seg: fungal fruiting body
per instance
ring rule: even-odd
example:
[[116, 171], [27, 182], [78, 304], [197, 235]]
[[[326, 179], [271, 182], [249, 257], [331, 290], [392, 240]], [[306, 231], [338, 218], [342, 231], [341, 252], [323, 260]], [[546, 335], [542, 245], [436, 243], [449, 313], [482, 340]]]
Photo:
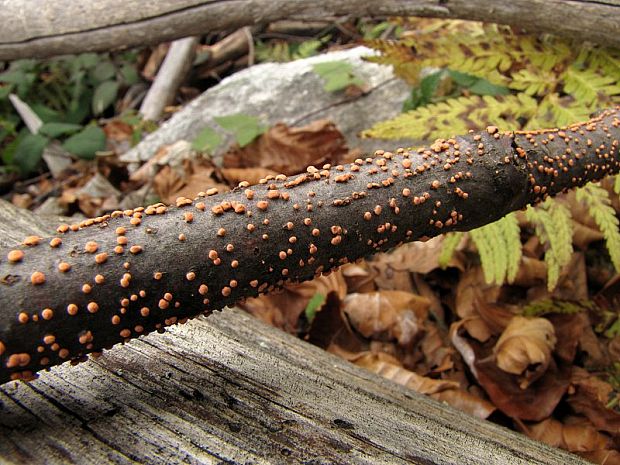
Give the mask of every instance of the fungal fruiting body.
[[620, 109], [610, 110], [587, 122], [560, 129], [529, 132], [503, 132], [492, 126], [481, 132], [435, 141], [431, 146], [414, 150], [378, 151], [374, 157], [360, 158], [347, 165], [311, 167], [298, 176], [268, 176], [252, 187], [247, 182], [225, 195], [211, 189], [194, 200], [180, 197], [172, 208], [162, 204], [118, 212], [71, 225], [60, 225], [55, 236], [44, 240], [34, 235], [0, 254], [0, 301], [0, 381], [31, 378], [39, 370], [69, 360], [81, 361], [88, 354], [231, 304], [243, 298], [273, 291], [288, 283], [307, 280], [376, 251], [384, 251], [399, 244], [453, 230], [465, 230], [478, 227], [563, 190], [619, 171]]

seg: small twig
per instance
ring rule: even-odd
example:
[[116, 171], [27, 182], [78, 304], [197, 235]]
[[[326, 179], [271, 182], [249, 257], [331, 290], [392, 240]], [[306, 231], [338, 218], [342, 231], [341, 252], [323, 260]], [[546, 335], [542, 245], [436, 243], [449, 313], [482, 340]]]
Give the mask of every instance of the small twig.
[[195, 50], [198, 40], [197, 36], [176, 40], [172, 44], [151, 87], [147, 93], [140, 108], [140, 113], [148, 120], [157, 120], [162, 114], [164, 109], [173, 99], [180, 84], [184, 78], [192, 63]]
[[255, 61], [255, 53], [254, 40], [252, 34], [252, 33], [249, 27], [244, 27], [242, 30], [246, 36], [248, 45], [248, 66], [250, 66], [254, 65]]

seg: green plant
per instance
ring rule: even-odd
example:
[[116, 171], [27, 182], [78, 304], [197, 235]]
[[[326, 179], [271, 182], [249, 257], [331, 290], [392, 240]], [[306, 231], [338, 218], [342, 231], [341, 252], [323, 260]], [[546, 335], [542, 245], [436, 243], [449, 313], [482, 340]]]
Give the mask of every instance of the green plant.
[[[17, 168], [23, 176], [37, 170], [44, 149], [51, 139], [65, 139], [64, 148], [78, 157], [89, 159], [94, 157], [95, 152], [105, 148], [105, 136], [99, 128], [87, 124], [90, 119], [103, 115], [116, 101], [120, 89], [138, 82], [139, 78], [134, 65], [136, 55], [133, 51], [116, 55], [88, 53], [45, 60], [19, 60], [12, 62], [4, 72], [0, 73], [0, 151], [3, 165]], [[29, 106], [44, 123], [36, 135], [25, 128], [9, 100], [10, 94], [15, 94]]]
[[[363, 133], [367, 137], [424, 140], [449, 137], [453, 134], [483, 129], [489, 120], [510, 131], [540, 127], [558, 127], [586, 119], [598, 108], [620, 102], [620, 50], [580, 43], [557, 37], [517, 34], [508, 27], [471, 22], [421, 19], [413, 21], [414, 31], [405, 32], [399, 41], [372, 40], [368, 43], [382, 54], [367, 59], [374, 62], [392, 65], [396, 74], [412, 85], [411, 97], [405, 102], [404, 113], [388, 121], [381, 122]], [[548, 267], [548, 286], [551, 291], [557, 284], [562, 269], [570, 260], [572, 253], [572, 221], [569, 209], [556, 200], [548, 199], [536, 208], [528, 207], [525, 217], [545, 247], [545, 261]], [[487, 282], [498, 284], [515, 277], [521, 246], [516, 219], [504, 220], [468, 233], [477, 246]], [[620, 272], [620, 235], [617, 218], [612, 207], [608, 191], [594, 183], [577, 190], [577, 200], [585, 203], [604, 236], [614, 267]], [[456, 247], [466, 233], [451, 233], [445, 243], [439, 262], [446, 267]], [[620, 177], [616, 177], [614, 191], [620, 195]]]
[[256, 57], [259, 62], [287, 62], [299, 59], [307, 58], [316, 55], [331, 39], [331, 35], [325, 35], [315, 39], [311, 39], [299, 42], [295, 42], [280, 40], [271, 41], [269, 42], [257, 40], [255, 44], [255, 51]]
[[[229, 115], [218, 117], [214, 117], [215, 122], [226, 131], [232, 133], [241, 148], [249, 144], [266, 131], [268, 127], [260, 122], [260, 118], [253, 116], [240, 113], [238, 114]], [[212, 128], [207, 126], [201, 130], [192, 142], [192, 146], [195, 150], [207, 153], [212, 154], [222, 141], [222, 137], [217, 131]]]
[[328, 92], [336, 92], [345, 89], [350, 86], [360, 86], [365, 83], [355, 74], [353, 66], [349, 63], [345, 61], [336, 60], [318, 63], [313, 65], [313, 70], [325, 81], [324, 90]]

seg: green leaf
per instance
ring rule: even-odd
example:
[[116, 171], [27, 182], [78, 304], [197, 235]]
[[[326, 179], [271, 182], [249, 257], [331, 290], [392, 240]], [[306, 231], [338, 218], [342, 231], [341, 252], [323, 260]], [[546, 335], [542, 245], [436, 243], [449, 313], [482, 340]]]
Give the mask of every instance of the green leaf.
[[12, 161], [19, 169], [23, 176], [35, 171], [41, 160], [43, 151], [48, 142], [47, 138], [41, 135], [28, 133], [28, 134], [24, 136], [16, 147], [12, 155]]
[[313, 319], [315, 318], [316, 314], [324, 304], [326, 300], [326, 296], [322, 294], [317, 292], [313, 296], [308, 303], [305, 309], [305, 315], [308, 322], [312, 323]]
[[88, 159], [93, 159], [97, 151], [101, 151], [105, 149], [106, 141], [106, 137], [104, 131], [97, 126], [87, 126], [86, 128], [74, 135], [68, 138], [62, 145], [64, 149], [81, 158]]
[[313, 65], [313, 71], [325, 80], [324, 89], [329, 92], [335, 92], [346, 88], [351, 85], [362, 85], [365, 83], [354, 74], [354, 70], [352, 65], [345, 61], [330, 61], [319, 63]]
[[456, 249], [462, 240], [467, 234], [463, 232], [450, 232], [445, 235], [443, 240], [442, 247], [438, 260], [439, 265], [443, 269], [447, 268], [448, 265], [453, 256]]
[[80, 130], [82, 126], [78, 124], [65, 123], [57, 122], [50, 122], [42, 125], [38, 132], [41, 134], [53, 138], [63, 135], [72, 134]]
[[197, 151], [212, 154], [222, 141], [222, 137], [215, 130], [210, 127], [205, 127], [195, 138], [192, 143], [192, 147]]
[[90, 73], [92, 79], [96, 82], [101, 82], [112, 79], [116, 73], [116, 68], [112, 62], [106, 60], [98, 63], [94, 69]]
[[459, 86], [467, 89], [471, 92], [478, 95], [492, 95], [490, 96], [505, 95], [511, 92], [507, 87], [494, 84], [485, 79], [465, 73], [459, 72], [460, 71], [449, 70], [448, 73], [453, 82]]
[[83, 53], [74, 58], [74, 62], [76, 66], [86, 69], [90, 69], [95, 67], [100, 61], [100, 57], [95, 53]]
[[93, 95], [92, 104], [92, 110], [95, 115], [98, 115], [102, 113], [115, 101], [118, 91], [119, 83], [115, 81], [109, 80], [103, 82], [97, 86]]
[[136, 69], [135, 65], [131, 64], [123, 64], [120, 69], [120, 73], [125, 84], [129, 86], [137, 83], [141, 80]]
[[0, 100], [5, 100], [12, 91], [14, 87], [14, 85], [3, 85], [5, 86], [0, 86]]
[[219, 117], [215, 117], [214, 120], [224, 129], [234, 134], [236, 140], [240, 147], [244, 147], [253, 141], [255, 138], [264, 133], [267, 128], [266, 126], [260, 124], [259, 118], [243, 114], [236, 114]]
[[612, 205], [609, 193], [604, 188], [597, 184], [591, 182], [576, 191], [576, 197], [578, 201], [585, 203], [588, 207], [589, 214], [593, 217], [597, 225], [605, 238], [607, 248], [613, 265], [617, 272], [620, 272], [620, 222]]

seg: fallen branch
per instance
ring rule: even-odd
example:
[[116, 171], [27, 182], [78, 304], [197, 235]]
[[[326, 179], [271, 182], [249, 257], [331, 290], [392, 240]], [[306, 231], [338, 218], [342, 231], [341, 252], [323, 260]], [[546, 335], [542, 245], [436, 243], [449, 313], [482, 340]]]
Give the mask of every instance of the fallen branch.
[[506, 24], [532, 32], [552, 33], [577, 40], [588, 40], [605, 45], [620, 46], [620, 37], [617, 19], [620, 7], [617, 2], [593, 2], [585, 0], [557, 0], [552, 2], [541, 0], [497, 0], [491, 3], [483, 0], [459, 1], [416, 0], [353, 1], [333, 0], [294, 2], [283, 0], [190, 0], [170, 0], [146, 3], [139, 0], [109, 0], [81, 3], [79, 14], [67, 14], [75, 4], [68, 0], [49, 0], [42, 2], [35, 0], [0, 0], [0, 16], [3, 26], [0, 32], [0, 60], [49, 56], [90, 51], [99, 51], [153, 44], [208, 32], [231, 30], [260, 23], [265, 24], [282, 19], [306, 21], [333, 20], [347, 16], [383, 18], [391, 16], [414, 16], [468, 19]]
[[175, 208], [161, 204], [112, 214], [73, 225], [60, 225], [57, 236], [43, 240], [35, 236], [26, 238], [20, 248], [0, 251], [0, 381], [32, 378], [36, 371], [69, 360], [84, 360], [86, 355], [203, 313], [209, 313], [248, 297], [274, 290], [289, 282], [303, 281], [375, 252], [387, 250], [406, 241], [418, 240], [454, 230], [469, 230], [501, 218], [505, 214], [565, 190], [620, 171], [620, 106], [587, 122], [560, 129], [525, 132], [501, 132], [496, 128], [436, 142], [430, 147], [414, 151], [378, 152], [376, 158], [360, 159], [347, 166], [312, 168], [297, 177], [276, 176], [251, 187], [245, 182], [228, 194], [202, 193], [194, 200], [179, 198]]

